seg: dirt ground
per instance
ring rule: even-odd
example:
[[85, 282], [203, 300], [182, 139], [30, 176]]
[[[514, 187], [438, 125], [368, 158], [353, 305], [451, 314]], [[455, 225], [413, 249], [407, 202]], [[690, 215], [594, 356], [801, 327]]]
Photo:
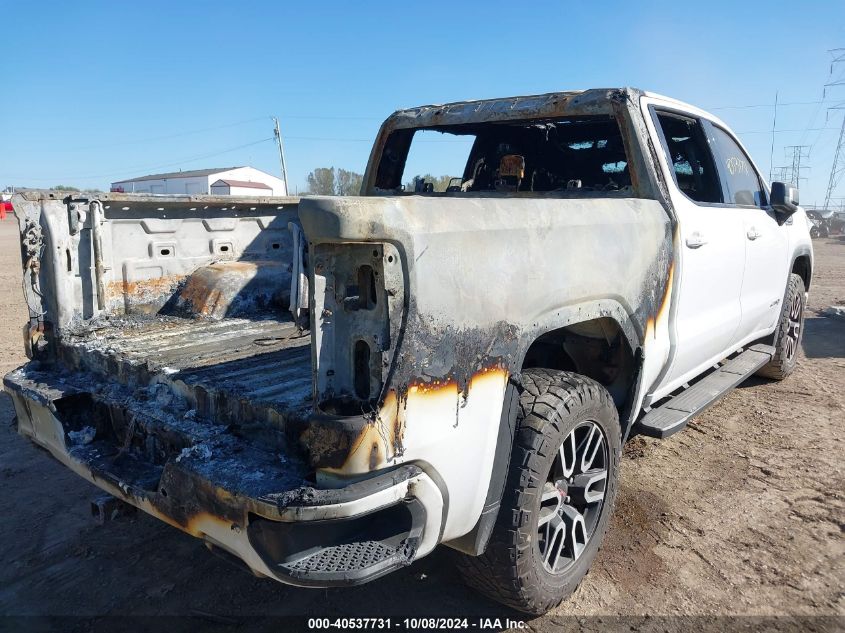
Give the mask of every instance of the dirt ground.
[[[595, 616], [701, 616], [676, 620], [685, 631], [720, 625], [720, 616], [834, 616], [821, 629], [845, 627], [845, 476], [845, 322], [820, 316], [817, 311], [835, 302], [845, 303], [845, 237], [816, 240], [816, 269], [807, 316], [802, 356], [795, 375], [781, 383], [752, 379], [668, 441], [636, 437], [624, 449], [621, 489], [611, 529], [594, 567], [572, 598], [547, 617], [525, 621], [527, 629], [546, 630], [573, 622], [598, 630], [604, 627]], [[114, 618], [106, 629], [97, 626], [103, 616], [148, 615], [196, 615], [210, 628], [234, 625], [241, 630], [284, 630], [273, 617], [287, 614], [373, 617], [419, 615], [506, 617], [526, 619], [474, 594], [460, 583], [444, 547], [407, 569], [357, 589], [301, 590], [253, 577], [206, 552], [200, 542], [144, 514], [96, 527], [89, 515], [89, 501], [99, 492], [14, 433], [11, 400], [3, 393], [0, 402], [0, 615], [79, 616], [79, 630], [119, 630]], [[21, 331], [25, 318], [16, 227], [11, 217], [0, 223], [0, 371], [5, 372], [24, 362]], [[36, 617], [25, 620], [28, 629], [43, 621]]]

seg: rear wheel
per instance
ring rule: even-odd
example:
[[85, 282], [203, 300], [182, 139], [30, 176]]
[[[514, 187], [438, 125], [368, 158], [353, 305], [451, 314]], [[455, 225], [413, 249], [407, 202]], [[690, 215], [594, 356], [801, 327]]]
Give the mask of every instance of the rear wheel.
[[607, 391], [595, 381], [573, 373], [542, 369], [528, 369], [523, 374], [518, 425], [508, 478], [497, 520], [485, 553], [478, 557], [460, 555], [458, 567], [468, 584], [495, 600], [527, 613], [542, 614], [556, 606], [574, 591], [586, 573], [601, 544], [614, 503], [617, 488], [621, 443], [617, 411]]
[[790, 275], [777, 329], [775, 347], [776, 352], [771, 361], [756, 373], [761, 376], [778, 380], [784, 379], [793, 372], [797, 362], [797, 357], [803, 333], [805, 298], [805, 288], [803, 280], [799, 275], [794, 273]]

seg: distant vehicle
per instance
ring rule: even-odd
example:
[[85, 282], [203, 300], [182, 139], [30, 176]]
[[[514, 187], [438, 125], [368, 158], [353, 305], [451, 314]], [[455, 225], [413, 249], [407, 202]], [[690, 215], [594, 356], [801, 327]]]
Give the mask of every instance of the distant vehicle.
[[828, 237], [830, 234], [830, 226], [831, 218], [833, 214], [829, 213], [825, 215], [822, 211], [813, 209], [806, 209], [805, 211], [810, 224], [810, 236], [814, 239], [822, 237]]
[[0, 194], [0, 220], [4, 220], [6, 217], [6, 213], [13, 213], [13, 208], [12, 204], [10, 200], [11, 194]]
[[[359, 197], [154, 196], [112, 193], [63, 198], [53, 192], [27, 192], [14, 198], [22, 233], [28, 364], [5, 376], [20, 432], [93, 484], [200, 539], [264, 577], [304, 587], [357, 585], [406, 566], [443, 544], [459, 551], [461, 575], [480, 591], [525, 613], [546, 613], [574, 590], [598, 553], [617, 495], [623, 442], [634, 432], [664, 439], [752, 374], [783, 380], [796, 366], [813, 266], [812, 243], [796, 189], [779, 181], [769, 185], [727, 125], [703, 110], [666, 97], [628, 88], [578, 91], [417, 107], [392, 114], [378, 133]], [[469, 140], [462, 175], [439, 190], [424, 178], [405, 192], [407, 158], [417, 140], [430, 134]], [[138, 551], [159, 545], [145, 540]]]

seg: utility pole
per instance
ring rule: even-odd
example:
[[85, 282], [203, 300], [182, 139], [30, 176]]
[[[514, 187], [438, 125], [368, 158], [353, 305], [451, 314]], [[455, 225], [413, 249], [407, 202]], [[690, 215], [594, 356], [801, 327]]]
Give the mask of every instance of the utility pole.
[[286, 195], [290, 195], [287, 174], [286, 169], [286, 165], [280, 128], [278, 118], [272, 117], [274, 124], [274, 136], [277, 142], [282, 176], [285, 184], [285, 189]]
[[772, 182], [773, 180], [772, 176], [774, 168], [773, 163], [773, 158], [775, 142], [775, 135], [777, 115], [778, 99], [778, 91], [776, 91], [774, 105], [774, 110], [772, 128], [772, 137], [770, 155], [770, 168], [769, 181]]

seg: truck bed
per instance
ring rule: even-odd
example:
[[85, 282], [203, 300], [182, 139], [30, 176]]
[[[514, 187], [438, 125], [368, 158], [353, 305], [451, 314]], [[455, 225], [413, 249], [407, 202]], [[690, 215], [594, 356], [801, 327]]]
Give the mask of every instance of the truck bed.
[[[350, 451], [349, 439], [366, 430], [350, 424], [339, 432], [314, 430], [312, 346], [309, 324], [308, 253], [298, 214], [299, 199], [222, 196], [144, 196], [104, 193], [96, 199], [53, 192], [29, 192], [16, 197], [16, 216], [20, 227], [25, 296], [30, 312], [23, 339], [31, 362], [5, 376], [3, 385], [15, 404], [18, 431], [49, 452], [61, 463], [110, 494], [204, 540], [210, 549], [241, 561], [255, 573], [295, 584], [325, 586], [362, 582], [407, 564], [416, 554], [426, 524], [426, 553], [434, 546], [442, 506], [437, 486], [415, 465], [405, 465], [362, 481], [338, 482], [319, 477], [314, 453]], [[429, 518], [411, 492], [437, 500]]]
[[154, 384], [186, 400], [195, 417], [213, 419], [218, 423], [265, 423], [281, 428], [287, 420], [304, 416], [311, 407], [311, 369], [310, 340], [307, 332], [300, 331], [292, 321], [266, 317], [258, 319], [232, 318], [213, 320], [160, 316], [107, 318], [95, 324], [88, 323], [62, 338], [58, 351], [64, 365], [72, 371], [91, 372], [133, 388], [143, 388]]
[[244, 523], [243, 512], [256, 511], [263, 516], [277, 517], [274, 502], [265, 507], [259, 499], [275, 498], [308, 482], [310, 470], [300, 450], [296, 422], [306, 419], [312, 408], [311, 336], [295, 324], [288, 307], [303, 304], [291, 295], [292, 281], [299, 278], [304, 252], [298, 236], [298, 199], [197, 196], [138, 196], [105, 193], [98, 201], [48, 192], [31, 192], [18, 198], [16, 213], [22, 237], [25, 291], [31, 314], [26, 337], [31, 362], [7, 375], [3, 383], [14, 399], [21, 431], [76, 471], [94, 481], [111, 482], [110, 490], [187, 530], [189, 518], [202, 512]]

